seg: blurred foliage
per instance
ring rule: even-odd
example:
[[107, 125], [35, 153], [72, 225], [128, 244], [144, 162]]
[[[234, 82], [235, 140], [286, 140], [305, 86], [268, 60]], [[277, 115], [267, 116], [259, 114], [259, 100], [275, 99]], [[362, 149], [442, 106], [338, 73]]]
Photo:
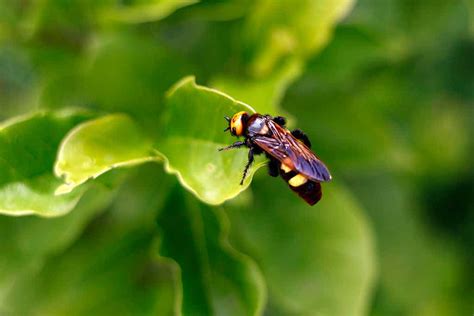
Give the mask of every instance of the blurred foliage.
[[[300, 0], [296, 1], [242, 0], [26, 1], [0, 0], [0, 120], [0, 179], [0, 312], [11, 315], [174, 315], [366, 315], [468, 315], [474, 312], [474, 168], [472, 162], [474, 148], [474, 6], [470, 0], [432, 0], [419, 2], [408, 0]], [[238, 185], [246, 158], [245, 150], [220, 153], [216, 149], [234, 141], [221, 131], [227, 126], [223, 116], [242, 110], [290, 116], [289, 123], [306, 131], [317, 154], [329, 165], [335, 181], [324, 186], [322, 202], [311, 208], [298, 199], [282, 181], [264, 176], [264, 158], [257, 161], [243, 187]]]
[[0, 212], [14, 215], [37, 214], [45, 216], [57, 216], [68, 212], [76, 205], [84, 190], [80, 189], [67, 196], [54, 196], [54, 189], [63, 182], [55, 178], [51, 171], [61, 139], [74, 126], [80, 122], [86, 120], [91, 117], [87, 113], [75, 112], [70, 113], [46, 114], [41, 113], [32, 115], [28, 117], [19, 117], [6, 122], [0, 128], [1, 158], [2, 156], [0, 177], [1, 181], [0, 200]]

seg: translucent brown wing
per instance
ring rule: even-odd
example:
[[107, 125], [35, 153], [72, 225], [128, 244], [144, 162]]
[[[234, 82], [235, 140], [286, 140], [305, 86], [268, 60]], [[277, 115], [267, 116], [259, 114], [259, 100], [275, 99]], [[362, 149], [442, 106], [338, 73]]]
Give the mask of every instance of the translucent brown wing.
[[253, 142], [263, 149], [263, 150], [277, 159], [292, 169], [297, 171], [314, 181], [322, 182], [331, 180], [331, 176], [327, 168], [322, 161], [318, 159], [314, 153], [305, 145], [299, 141], [287, 130], [270, 120], [268, 120], [267, 125], [271, 132], [271, 136], [258, 136], [253, 139]]

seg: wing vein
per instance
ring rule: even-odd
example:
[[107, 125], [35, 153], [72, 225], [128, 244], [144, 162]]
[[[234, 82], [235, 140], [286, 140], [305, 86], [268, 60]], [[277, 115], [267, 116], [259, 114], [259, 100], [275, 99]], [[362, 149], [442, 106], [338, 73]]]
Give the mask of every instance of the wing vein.
[[331, 177], [327, 168], [308, 147], [298, 140], [288, 131], [269, 119], [265, 122], [271, 132], [270, 136], [259, 135], [255, 137], [254, 142], [265, 151], [283, 163], [314, 181], [320, 182], [329, 181]]

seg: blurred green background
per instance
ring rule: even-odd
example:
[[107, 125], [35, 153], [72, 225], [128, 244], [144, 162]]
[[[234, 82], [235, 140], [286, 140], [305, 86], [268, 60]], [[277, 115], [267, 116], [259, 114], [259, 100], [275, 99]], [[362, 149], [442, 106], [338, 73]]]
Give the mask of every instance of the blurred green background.
[[261, 112], [289, 116], [291, 126], [303, 129], [312, 141], [315, 152], [328, 164], [335, 181], [323, 186], [323, 201], [308, 209], [278, 180], [270, 178], [260, 169], [249, 189], [220, 208], [205, 205], [186, 192], [158, 163], [107, 173], [81, 200], [76, 208], [65, 216], [53, 218], [0, 216], [0, 315], [24, 315], [199, 314], [236, 315], [255, 314], [280, 315], [472, 315], [474, 311], [474, 37], [474, 3], [470, 0], [337, 0], [194, 1], [190, 0], [55, 0], [33, 1], [0, 0], [0, 120], [43, 109], [54, 111], [72, 106], [90, 109], [99, 113], [128, 113], [152, 137], [157, 133], [166, 91], [183, 76], [195, 74], [198, 84], [217, 88]]

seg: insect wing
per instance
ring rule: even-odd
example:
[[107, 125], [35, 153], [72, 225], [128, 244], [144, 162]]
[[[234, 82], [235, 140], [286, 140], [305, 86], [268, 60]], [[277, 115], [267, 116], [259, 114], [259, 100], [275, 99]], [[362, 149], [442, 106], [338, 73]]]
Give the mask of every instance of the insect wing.
[[296, 139], [291, 133], [272, 121], [268, 119], [267, 124], [272, 134], [271, 136], [258, 136], [253, 140], [258, 146], [290, 168], [295, 170], [306, 176], [310, 179], [315, 181], [322, 182], [331, 180], [331, 177], [327, 168], [306, 145]]

